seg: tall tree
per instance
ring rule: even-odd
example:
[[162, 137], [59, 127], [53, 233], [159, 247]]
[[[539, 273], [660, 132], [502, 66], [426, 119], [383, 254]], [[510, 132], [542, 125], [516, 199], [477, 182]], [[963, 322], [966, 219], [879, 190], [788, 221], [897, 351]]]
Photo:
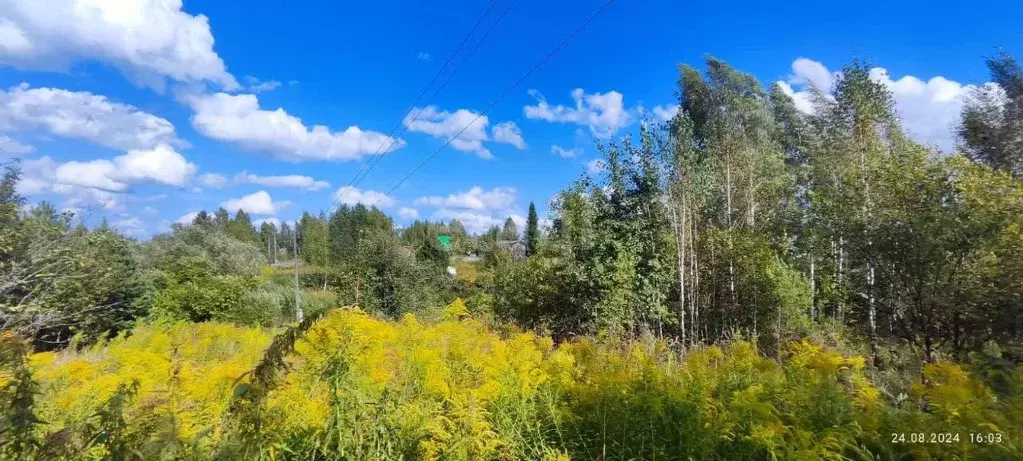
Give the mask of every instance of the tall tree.
[[455, 218], [449, 222], [448, 227], [449, 231], [453, 238], [466, 238], [468, 234], [464, 225], [461, 221]]
[[514, 221], [510, 216], [505, 221], [501, 230], [500, 237], [501, 240], [519, 240], [519, 234], [516, 223]]
[[293, 243], [295, 239], [293, 233], [296, 231], [286, 222], [282, 222], [277, 239], [278, 244], [285, 259], [289, 259], [293, 257], [294, 253], [294, 247]]
[[855, 61], [845, 67], [833, 90], [832, 100], [819, 100], [816, 109], [820, 140], [809, 154], [811, 192], [813, 199], [809, 212], [818, 229], [817, 234], [827, 239], [829, 246], [818, 245], [816, 258], [829, 268], [829, 282], [820, 286], [827, 291], [830, 314], [840, 321], [852, 321], [869, 336], [873, 360], [878, 360], [878, 286], [877, 249], [872, 236], [876, 222], [879, 166], [893, 156], [910, 155], [920, 148], [903, 137], [895, 112], [892, 96], [884, 85], [871, 79], [868, 65]]
[[328, 231], [326, 222], [320, 218], [304, 212], [300, 220], [299, 225], [301, 230], [299, 234], [300, 239], [299, 243], [304, 261], [314, 266], [324, 267], [328, 264], [330, 251]]
[[227, 223], [225, 230], [228, 235], [238, 240], [245, 242], [257, 242], [257, 237], [256, 232], [250, 217], [244, 210], [238, 209], [233, 219]]
[[6, 265], [10, 263], [9, 256], [18, 246], [17, 230], [20, 226], [18, 217], [20, 210], [24, 203], [24, 198], [17, 193], [17, 185], [22, 173], [16, 164], [5, 164], [2, 178], [0, 178], [0, 254], [4, 257], [0, 260], [0, 264]]
[[277, 263], [277, 255], [278, 249], [276, 244], [277, 230], [274, 224], [265, 221], [260, 225], [259, 236], [261, 249], [265, 252], [268, 262], [273, 263]]
[[995, 169], [1008, 172], [1018, 179], [1023, 179], [1023, 115], [1023, 71], [1013, 57], [1002, 51], [998, 56], [987, 60], [993, 84], [985, 85], [973, 90], [967, 99], [961, 115], [958, 131], [962, 147], [969, 158], [991, 166]]
[[534, 203], [531, 201], [529, 205], [526, 227], [525, 237], [525, 241], [527, 249], [527, 255], [531, 256], [536, 253], [539, 241], [538, 217]]
[[496, 225], [492, 225], [481, 237], [483, 241], [495, 242], [501, 238], [502, 232], [502, 228]]
[[[787, 222], [783, 210], [788, 204], [786, 197], [795, 187], [786, 167], [784, 151], [777, 134], [780, 129], [771, 107], [769, 96], [753, 76], [736, 70], [716, 58], [707, 58], [705, 73], [687, 66], [681, 66], [679, 84], [680, 115], [674, 122], [671, 160], [674, 204], [672, 219], [676, 228], [674, 240], [677, 248], [674, 265], [691, 274], [687, 281], [679, 274], [677, 284], [691, 286], [679, 294], [689, 298], [689, 306], [701, 306], [709, 314], [701, 317], [716, 323], [689, 327], [716, 337], [738, 331], [755, 336], [768, 315], [777, 314], [756, 292], [743, 291], [741, 284], [752, 283], [760, 287], [763, 282], [740, 271], [760, 271], [758, 264], [747, 265], [739, 249], [761, 244], [758, 234], [772, 235], [772, 245], [780, 249], [789, 243], [783, 232]], [[696, 293], [692, 286], [702, 275], [710, 280]], [[696, 317], [695, 307], [689, 307], [690, 318]]]
[[204, 210], [200, 210], [197, 214], [195, 218], [193, 219], [192, 224], [198, 227], [206, 228], [208, 229], [214, 226], [213, 218]]
[[229, 212], [225, 208], [221, 207], [215, 212], [213, 219], [214, 224], [220, 229], [223, 230], [227, 228], [231, 220]]

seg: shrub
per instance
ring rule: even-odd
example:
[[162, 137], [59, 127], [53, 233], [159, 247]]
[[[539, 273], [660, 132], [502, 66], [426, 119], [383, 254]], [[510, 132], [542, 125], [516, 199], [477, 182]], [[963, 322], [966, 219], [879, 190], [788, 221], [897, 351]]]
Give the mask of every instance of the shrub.
[[[315, 322], [293, 344], [262, 360], [278, 377], [247, 415], [246, 437], [236, 437], [231, 402], [254, 384], [251, 371], [270, 339], [267, 331], [217, 324], [144, 326], [133, 335], [75, 352], [33, 354], [30, 361], [39, 391], [40, 435], [64, 434], [66, 440], [84, 440], [101, 429], [117, 436], [92, 448], [101, 454], [131, 448], [148, 454], [162, 448], [178, 457], [232, 459], [702, 459], [707, 460], [826, 459], [1012, 459], [1020, 456], [1020, 395], [997, 394], [965, 369], [947, 362], [925, 367], [926, 382], [913, 388], [913, 401], [890, 407], [865, 374], [865, 360], [805, 341], [788, 345], [780, 361], [760, 355], [750, 342], [695, 348], [682, 356], [665, 342], [651, 338], [632, 341], [580, 338], [557, 346], [549, 337], [510, 328], [500, 334], [477, 319], [452, 314], [447, 321], [428, 325], [407, 314], [399, 321], [382, 321], [355, 309], [340, 309]], [[953, 444], [892, 444], [892, 432], [958, 432], [961, 441]], [[968, 433], [982, 431], [1002, 433], [1002, 444], [971, 444]], [[1003, 392], [1015, 392], [1023, 373], [1004, 369], [1012, 381]], [[226, 441], [243, 441], [248, 446], [224, 448]], [[454, 302], [452, 313], [465, 307]]]

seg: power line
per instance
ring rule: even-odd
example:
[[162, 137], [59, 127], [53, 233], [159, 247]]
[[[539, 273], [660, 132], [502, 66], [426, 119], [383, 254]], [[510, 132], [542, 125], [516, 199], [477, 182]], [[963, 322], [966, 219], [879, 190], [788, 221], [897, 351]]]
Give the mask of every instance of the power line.
[[[436, 89], [430, 97], [409, 121], [405, 124], [405, 119], [408, 115], [408, 111], [399, 123], [404, 125], [403, 129], [393, 137], [384, 141], [390, 143], [383, 153], [390, 149], [396, 141], [396, 137], [401, 135], [408, 131], [410, 125], [417, 120], [422, 113], [448, 84], [454, 76], [468, 60], [472, 57], [482, 44], [502, 21], [507, 14], [518, 0], [512, 0], [501, 14], [481, 37], [470, 51], [465, 55], [454, 69]], [[355, 182], [348, 185], [354, 188], [365, 179], [373, 168], [383, 159], [383, 155], [373, 157], [367, 162], [368, 168], [363, 168], [364, 172]]]
[[462, 39], [451, 54], [446, 58], [444, 64], [433, 76], [404, 114], [398, 121], [368, 160], [349, 182], [349, 187], [366, 171], [368, 166], [377, 156], [381, 156], [385, 145], [392, 139], [397, 129], [401, 127], [402, 123], [405, 119], [412, 111], [437, 80], [443, 72], [451, 63], [463, 47], [475, 33], [484, 20], [491, 12], [498, 2], [498, 0], [491, 0], [489, 5], [470, 30]]
[[577, 35], [605, 11], [616, 0], [607, 0], [599, 9], [539, 61], [528, 71], [504, 91], [498, 98], [493, 101], [469, 123], [464, 127], [454, 136], [449, 139], [433, 153], [414, 168], [383, 195], [386, 196], [392, 193], [426, 164], [435, 157], [456, 139], [466, 130], [475, 123], [497, 104], [505, 98], [534, 72], [549, 60], [569, 42], [573, 38]]

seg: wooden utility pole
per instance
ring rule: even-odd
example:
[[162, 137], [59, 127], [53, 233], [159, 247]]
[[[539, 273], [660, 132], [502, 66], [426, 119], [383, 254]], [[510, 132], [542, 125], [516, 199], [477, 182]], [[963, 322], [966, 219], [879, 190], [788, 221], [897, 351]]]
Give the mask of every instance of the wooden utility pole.
[[301, 306], [299, 279], [299, 254], [297, 240], [298, 225], [296, 225], [293, 235], [294, 255], [294, 291], [295, 301], [296, 319], [299, 323], [303, 321], [303, 312]]
[[276, 237], [277, 233], [277, 229], [276, 228], [272, 228], [273, 233], [272, 231], [273, 248], [272, 252], [273, 256], [273, 263], [276, 265], [278, 262], [277, 258], [278, 248]]

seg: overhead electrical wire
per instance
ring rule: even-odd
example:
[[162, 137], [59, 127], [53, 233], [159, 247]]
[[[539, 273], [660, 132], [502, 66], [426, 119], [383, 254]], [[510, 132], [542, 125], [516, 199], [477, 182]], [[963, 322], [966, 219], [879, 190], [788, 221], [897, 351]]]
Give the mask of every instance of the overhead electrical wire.
[[[409, 115], [419, 104], [422, 99], [438, 79], [458, 55], [461, 50], [465, 46], [500, 0], [491, 0], [488, 6], [452, 52], [448, 56], [441, 67], [434, 74], [430, 80], [423, 88], [419, 94], [393, 127], [375, 151], [348, 183], [346, 187], [354, 187], [367, 175], [387, 150], [391, 148], [396, 139], [396, 131], [402, 127], [403, 123]], [[445, 81], [444, 85], [465, 61], [465, 57]], [[437, 95], [438, 91], [431, 96], [430, 101]], [[333, 203], [331, 208], [338, 204]]]
[[[416, 121], [422, 113], [448, 84], [454, 76], [461, 68], [475, 53], [493, 31], [501, 22], [518, 0], [512, 0], [499, 16], [484, 33], [471, 50], [465, 55], [454, 69], [436, 89], [430, 97], [409, 121], [405, 121], [408, 116], [408, 110], [400, 122], [398, 123], [404, 125], [403, 129], [393, 137], [385, 138], [385, 143], [390, 142], [387, 148], [382, 151], [385, 152], [390, 149], [396, 141], [397, 137], [407, 132], [412, 123]], [[349, 183], [349, 186], [356, 187], [383, 158], [383, 155], [375, 155], [367, 163], [368, 169], [364, 168], [364, 173], [353, 183]]]
[[[490, 110], [499, 103], [541, 66], [547, 62], [569, 42], [613, 4], [615, 0], [607, 0], [601, 7], [550, 51], [522, 76], [510, 85], [507, 89], [455, 135], [451, 137], [433, 153], [414, 168], [385, 193], [381, 197], [387, 197], [455, 140], [467, 129], [474, 124]], [[375, 206], [378, 199], [371, 205]]]

